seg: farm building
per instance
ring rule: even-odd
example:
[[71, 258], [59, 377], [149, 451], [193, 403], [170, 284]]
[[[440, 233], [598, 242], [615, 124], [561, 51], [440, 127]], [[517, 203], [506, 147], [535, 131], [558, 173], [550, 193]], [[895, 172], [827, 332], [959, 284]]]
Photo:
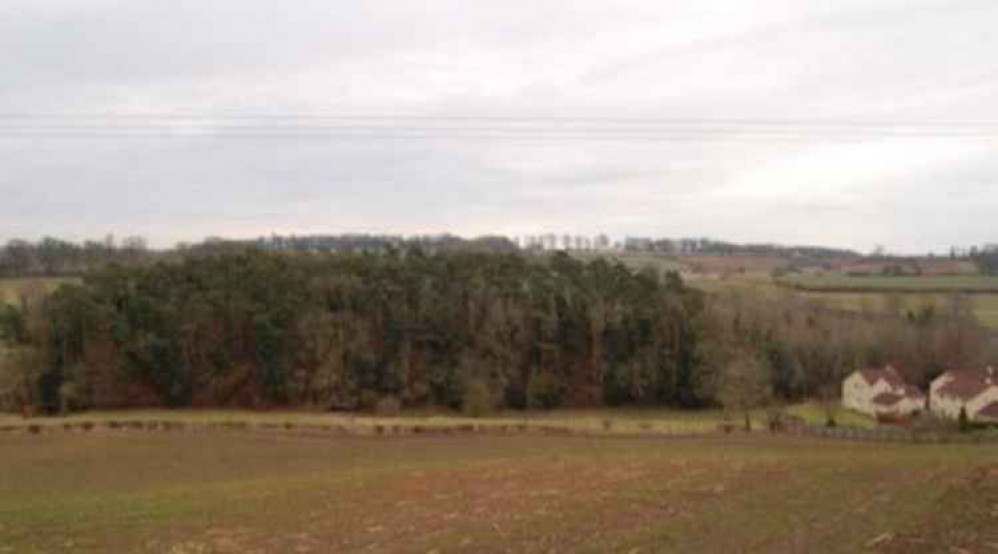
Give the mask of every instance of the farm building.
[[903, 417], [925, 409], [926, 397], [917, 387], [907, 384], [898, 372], [891, 365], [881, 369], [866, 369], [855, 371], [844, 380], [842, 393], [843, 405], [848, 409], [878, 417]]
[[968, 418], [973, 421], [998, 421], [998, 379], [993, 368], [989, 367], [983, 370], [959, 371], [947, 371], [931, 383], [931, 394], [930, 409], [935, 413], [948, 418], [957, 418], [962, 407], [966, 410]]

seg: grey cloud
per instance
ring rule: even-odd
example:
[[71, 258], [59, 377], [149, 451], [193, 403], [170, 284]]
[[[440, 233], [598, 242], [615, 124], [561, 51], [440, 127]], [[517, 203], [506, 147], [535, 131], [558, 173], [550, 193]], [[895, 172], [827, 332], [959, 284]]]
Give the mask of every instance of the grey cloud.
[[[997, 121], [998, 39], [993, 31], [998, 5], [984, 0], [803, 2], [799, 1], [656, 2], [436, 0], [426, 2], [301, 0], [292, 4], [263, 0], [48, 0], [7, 0], [0, 7], [0, 114], [133, 112], [219, 114], [323, 113], [724, 119]], [[213, 134], [209, 123], [203, 136], [179, 138], [11, 138], [4, 118], [0, 124], [0, 239], [57, 234], [76, 237], [142, 232], [161, 245], [209, 234], [251, 235], [272, 232], [607, 232], [614, 234], [708, 235], [734, 240], [810, 242], [866, 249], [877, 243], [914, 251], [995, 240], [987, 219], [998, 205], [998, 167], [991, 161], [994, 137], [879, 140], [850, 149], [822, 140], [697, 140], [656, 142], [433, 138], [237, 137]]]

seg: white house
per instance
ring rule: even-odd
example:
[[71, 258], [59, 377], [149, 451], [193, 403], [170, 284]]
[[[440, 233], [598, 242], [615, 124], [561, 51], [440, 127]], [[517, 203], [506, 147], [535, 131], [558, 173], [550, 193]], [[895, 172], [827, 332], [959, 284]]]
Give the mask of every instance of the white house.
[[957, 418], [962, 407], [971, 421], [989, 421], [998, 422], [998, 379], [993, 368], [989, 367], [983, 370], [967, 371], [947, 371], [932, 382], [930, 396], [930, 409], [935, 413], [948, 418]]
[[925, 395], [915, 387], [907, 384], [898, 372], [890, 365], [882, 369], [865, 369], [855, 371], [843, 381], [842, 400], [844, 407], [859, 412], [874, 416], [904, 417], [924, 409], [926, 402]]

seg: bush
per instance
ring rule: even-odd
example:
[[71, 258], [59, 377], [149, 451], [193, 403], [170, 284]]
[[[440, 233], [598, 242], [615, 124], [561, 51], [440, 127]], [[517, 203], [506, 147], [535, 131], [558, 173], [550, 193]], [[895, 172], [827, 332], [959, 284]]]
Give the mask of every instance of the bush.
[[462, 409], [464, 413], [472, 417], [481, 417], [490, 413], [496, 408], [496, 400], [495, 395], [485, 381], [476, 379], [471, 381], [465, 385], [462, 397]]
[[15, 344], [19, 344], [24, 343], [27, 337], [27, 325], [23, 313], [12, 306], [0, 304], [0, 341], [6, 341]]
[[550, 372], [542, 372], [533, 376], [528, 387], [528, 406], [532, 408], [539, 408], [550, 409], [558, 407], [561, 404], [564, 393], [563, 388], [555, 376]]
[[986, 430], [989, 426], [988, 424], [976, 421], [971, 421], [968, 416], [964, 407], [962, 407], [958, 417], [957, 424], [960, 433], [968, 433]]
[[38, 387], [45, 361], [43, 355], [39, 350], [28, 347], [19, 347], [6, 350], [0, 346], [0, 411], [18, 412], [24, 406], [37, 406], [41, 400]]
[[359, 395], [357, 406], [360, 410], [367, 411], [374, 411], [377, 407], [377, 405], [381, 398], [376, 392], [369, 390], [362, 390]]
[[776, 433], [785, 430], [787, 426], [787, 414], [785, 409], [780, 405], [774, 404], [768, 408], [766, 412], [767, 416], [767, 425], [770, 432]]
[[955, 426], [953, 421], [939, 416], [931, 412], [921, 412], [910, 420], [909, 428], [916, 433], [950, 433], [954, 430]]
[[75, 383], [71, 382], [64, 382], [59, 388], [60, 412], [64, 414], [74, 410], [79, 409], [84, 407], [84, 396], [82, 387]]
[[383, 397], [376, 402], [374, 410], [377, 415], [390, 416], [398, 415], [401, 411], [402, 406], [400, 400], [396, 397], [392, 395]]

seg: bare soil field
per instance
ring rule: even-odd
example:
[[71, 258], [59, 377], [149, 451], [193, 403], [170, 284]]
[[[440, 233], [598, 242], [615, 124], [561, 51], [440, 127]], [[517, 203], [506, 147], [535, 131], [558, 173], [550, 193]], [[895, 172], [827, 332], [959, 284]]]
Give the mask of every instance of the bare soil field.
[[0, 552], [299, 553], [318, 552], [909, 552], [992, 551], [998, 543], [998, 451], [994, 447], [873, 445], [757, 436], [701, 438], [595, 438], [530, 436], [314, 437], [275, 434], [214, 432], [161, 434], [88, 432], [0, 435]]

